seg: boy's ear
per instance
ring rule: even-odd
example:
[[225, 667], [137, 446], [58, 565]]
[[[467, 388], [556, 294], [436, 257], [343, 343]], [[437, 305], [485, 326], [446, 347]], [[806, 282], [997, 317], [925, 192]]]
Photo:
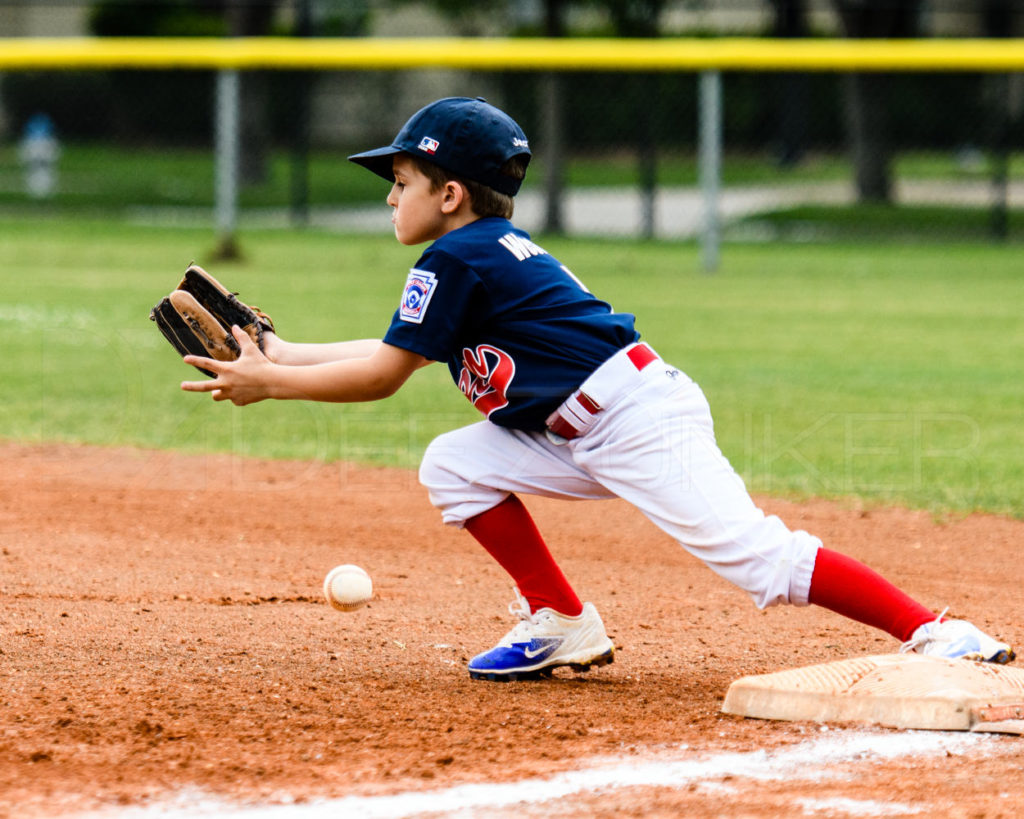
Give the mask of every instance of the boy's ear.
[[447, 180], [443, 186], [442, 193], [441, 209], [443, 213], [448, 214], [455, 213], [464, 202], [468, 202], [469, 196], [468, 192], [462, 184], [454, 180]]

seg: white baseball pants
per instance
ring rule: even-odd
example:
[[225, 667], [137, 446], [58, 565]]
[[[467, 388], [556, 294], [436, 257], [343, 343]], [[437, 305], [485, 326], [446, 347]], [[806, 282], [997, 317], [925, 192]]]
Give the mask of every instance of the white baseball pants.
[[749, 593], [759, 609], [782, 603], [807, 605], [812, 572], [820, 540], [803, 531], [790, 531], [777, 516], [766, 516], [752, 501], [742, 481], [716, 445], [710, 409], [701, 389], [685, 374], [657, 359], [638, 372], [620, 352], [597, 370], [580, 388], [602, 408], [590, 418], [590, 427], [571, 441], [548, 434], [507, 429], [486, 421], [440, 435], [427, 447], [419, 477], [447, 524], [461, 527], [467, 520], [496, 506], [512, 492], [567, 499], [625, 499], [714, 571]]

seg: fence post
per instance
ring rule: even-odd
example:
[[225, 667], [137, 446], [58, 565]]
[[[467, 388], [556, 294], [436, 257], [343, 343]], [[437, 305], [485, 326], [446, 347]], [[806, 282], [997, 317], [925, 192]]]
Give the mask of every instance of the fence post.
[[704, 273], [713, 273], [718, 269], [720, 253], [720, 240], [719, 199], [722, 156], [722, 89], [721, 74], [718, 70], [701, 72], [699, 82], [699, 125], [698, 172], [702, 194], [704, 214], [701, 242]]
[[217, 246], [216, 255], [220, 258], [234, 258], [239, 255], [235, 235], [237, 224], [238, 196], [240, 90], [239, 73], [235, 70], [220, 70], [217, 74], [215, 109], [215, 219], [217, 235]]

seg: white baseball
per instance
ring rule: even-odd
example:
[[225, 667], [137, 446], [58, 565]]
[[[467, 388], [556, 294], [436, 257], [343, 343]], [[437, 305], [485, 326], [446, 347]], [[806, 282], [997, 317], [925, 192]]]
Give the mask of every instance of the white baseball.
[[373, 592], [372, 579], [361, 567], [350, 564], [344, 564], [333, 568], [325, 578], [323, 587], [326, 600], [335, 609], [346, 612], [353, 611], [360, 608], [371, 600]]

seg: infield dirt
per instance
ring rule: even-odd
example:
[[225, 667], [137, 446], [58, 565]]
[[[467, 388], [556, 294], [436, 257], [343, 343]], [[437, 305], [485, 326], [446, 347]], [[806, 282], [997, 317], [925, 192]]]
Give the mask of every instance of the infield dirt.
[[[559, 672], [552, 680], [503, 684], [470, 681], [464, 664], [510, 629], [510, 581], [465, 532], [444, 528], [412, 472], [307, 462], [263, 462], [225, 455], [192, 456], [141, 450], [2, 444], [0, 524], [0, 817], [38, 817], [159, 800], [187, 788], [248, 804], [437, 789], [463, 783], [504, 782], [576, 769], [596, 757], [633, 757], [686, 745], [694, 752], [749, 751], [794, 745], [821, 730], [816, 725], [743, 720], [718, 713], [729, 682], [741, 676], [897, 649], [894, 639], [816, 608], [756, 610], [746, 597], [681, 550], [631, 508], [619, 502], [572, 503], [525, 499], [581, 596], [596, 603], [618, 650], [615, 664], [582, 676]], [[936, 610], [944, 608], [1021, 647], [1021, 556], [1024, 522], [982, 515], [938, 519], [925, 512], [758, 498], [764, 509], [872, 566]], [[648, 788], [577, 801], [578, 816], [791, 816], [796, 798], [871, 800], [919, 806], [927, 816], [987, 817], [1024, 815], [1024, 739], [1000, 737], [997, 752], [846, 766], [830, 779], [793, 782], [717, 782], [718, 787]], [[332, 611], [320, 596], [324, 573], [338, 563], [358, 563], [373, 575], [376, 597], [368, 607], [348, 615]]]

